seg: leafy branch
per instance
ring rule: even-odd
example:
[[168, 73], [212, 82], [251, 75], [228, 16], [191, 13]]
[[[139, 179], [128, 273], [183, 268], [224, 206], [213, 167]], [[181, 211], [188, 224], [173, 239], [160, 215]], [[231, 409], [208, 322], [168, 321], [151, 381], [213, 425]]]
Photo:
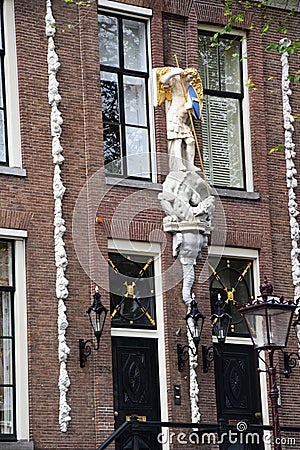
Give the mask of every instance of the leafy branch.
[[[268, 8], [273, 5], [273, 0], [254, 1], [246, 0], [223, 0], [224, 4], [224, 9], [223, 9], [227, 22], [220, 32], [216, 33], [214, 37], [216, 41], [219, 35], [232, 32], [235, 25], [238, 25], [245, 22], [249, 10], [258, 9], [262, 14], [263, 22], [260, 30], [261, 36], [265, 35], [271, 31], [275, 31], [279, 34], [287, 35], [289, 31], [288, 26], [288, 22], [296, 13], [296, 8], [294, 7], [287, 10], [289, 4], [293, 3], [293, 0], [287, 1], [285, 6], [286, 14], [277, 24], [268, 12]], [[266, 49], [268, 51], [274, 50], [282, 54], [287, 51], [291, 55], [295, 54], [298, 52], [300, 45], [300, 41], [292, 41], [288, 49], [286, 46], [275, 43], [270, 44]], [[250, 27], [251, 30], [258, 27], [256, 23], [252, 23]], [[297, 5], [299, 7], [299, 0]]]

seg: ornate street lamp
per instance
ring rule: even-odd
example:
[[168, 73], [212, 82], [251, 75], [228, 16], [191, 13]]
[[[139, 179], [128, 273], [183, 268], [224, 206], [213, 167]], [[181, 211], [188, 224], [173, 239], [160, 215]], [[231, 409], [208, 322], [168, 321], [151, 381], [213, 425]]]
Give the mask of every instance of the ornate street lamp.
[[248, 304], [240, 306], [239, 310], [244, 318], [254, 345], [257, 350], [267, 350], [269, 357], [269, 365], [265, 361], [266, 366], [266, 370], [269, 375], [270, 390], [269, 394], [271, 399], [275, 450], [282, 450], [281, 443], [278, 407], [279, 392], [276, 382], [276, 365], [274, 365], [274, 351], [286, 347], [293, 316], [296, 306], [292, 301], [285, 301], [283, 297], [277, 297], [273, 295], [273, 288], [266, 277], [264, 283], [260, 286], [261, 295], [256, 299], [251, 300]]
[[93, 305], [88, 308], [87, 313], [89, 317], [90, 323], [92, 327], [94, 335], [96, 339], [96, 345], [92, 339], [85, 340], [83, 339], [79, 339], [80, 368], [85, 367], [86, 360], [91, 353], [92, 349], [97, 350], [99, 349], [99, 344], [108, 311], [102, 303], [101, 300], [101, 295], [99, 291], [97, 286], [95, 290]]
[[205, 317], [198, 309], [197, 302], [193, 299], [191, 303], [190, 310], [186, 316], [185, 319], [187, 327], [189, 333], [192, 338], [195, 348], [195, 350], [188, 345], [177, 344], [178, 368], [179, 371], [182, 372], [185, 362], [188, 358], [190, 350], [195, 357], [198, 353], [198, 349], [203, 328]]

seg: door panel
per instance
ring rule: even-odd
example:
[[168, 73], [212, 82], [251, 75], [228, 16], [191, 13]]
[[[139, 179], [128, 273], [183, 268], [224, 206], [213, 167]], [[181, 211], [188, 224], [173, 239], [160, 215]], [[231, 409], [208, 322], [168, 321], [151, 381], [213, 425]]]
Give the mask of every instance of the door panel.
[[[255, 424], [261, 424], [261, 407], [259, 381], [258, 375], [256, 370], [258, 362], [256, 352], [252, 346], [243, 345], [217, 344], [215, 346], [216, 351], [215, 366], [217, 405], [218, 419], [222, 419], [227, 423], [232, 424], [240, 422]], [[262, 439], [258, 438], [255, 440], [256, 444], [245, 444], [246, 439], [238, 438], [243, 443], [234, 444], [227, 442], [220, 446], [221, 450], [231, 450], [235, 449], [244, 450], [259, 450], [263, 448]]]
[[[114, 391], [115, 423], [115, 428], [117, 428], [126, 420], [130, 420], [131, 415], [136, 415], [142, 420], [160, 421], [159, 375], [158, 368], [157, 345], [157, 339], [112, 337], [113, 351], [113, 369]], [[157, 442], [157, 435], [160, 431], [154, 428], [151, 430], [147, 429], [145, 433], [141, 432], [138, 437], [139, 449], [161, 449], [161, 447]], [[132, 448], [131, 436], [128, 434], [119, 439], [116, 445], [116, 450]]]

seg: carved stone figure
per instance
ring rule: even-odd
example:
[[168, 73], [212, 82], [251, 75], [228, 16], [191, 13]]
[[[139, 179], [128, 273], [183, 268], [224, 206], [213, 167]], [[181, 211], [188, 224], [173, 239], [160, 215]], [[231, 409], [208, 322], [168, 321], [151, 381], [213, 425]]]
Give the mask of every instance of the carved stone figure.
[[[166, 214], [164, 221], [164, 230], [173, 232], [173, 255], [178, 257], [182, 267], [183, 278], [182, 291], [182, 299], [189, 309], [192, 299], [191, 292], [195, 277], [194, 267], [197, 257], [201, 256], [201, 250], [208, 245], [208, 235], [211, 230], [211, 219], [215, 206], [214, 199], [206, 182], [200, 175], [194, 163], [196, 143], [199, 150], [193, 125], [192, 114], [199, 119], [201, 114], [203, 99], [203, 90], [201, 80], [197, 69], [186, 69], [165, 67], [156, 71], [157, 79], [157, 103], [160, 104], [167, 100], [167, 134], [169, 157], [169, 172], [163, 184], [163, 191], [158, 195], [162, 208]], [[196, 370], [197, 364], [197, 355], [189, 354], [190, 369], [190, 391], [192, 422], [199, 422], [200, 416], [198, 401], [199, 390]], [[189, 345], [193, 345], [191, 337], [188, 332]]]
[[208, 196], [206, 183], [198, 173], [191, 171], [171, 171], [163, 184], [163, 191], [158, 196], [162, 207], [167, 216], [164, 220], [164, 223], [171, 222], [178, 222], [185, 221], [193, 223], [193, 221], [196, 227], [200, 222], [206, 226], [210, 226], [212, 214], [214, 210], [214, 198], [212, 195]]
[[185, 304], [189, 306], [192, 300], [191, 290], [194, 282], [194, 267], [196, 264], [197, 257], [201, 257], [201, 250], [207, 247], [208, 241], [208, 237], [201, 234], [196, 229], [191, 231], [185, 231], [181, 233], [177, 233], [173, 235], [173, 256], [178, 256], [182, 266], [183, 276], [182, 297]]
[[193, 135], [190, 113], [199, 118], [200, 118], [203, 98], [203, 91], [201, 79], [197, 70], [190, 68], [186, 69], [165, 67], [157, 70], [158, 104], [161, 104], [164, 100], [170, 101], [170, 106], [167, 111], [167, 135], [169, 150], [169, 167], [171, 171], [188, 170], [197, 170], [194, 165], [195, 149], [195, 139]]

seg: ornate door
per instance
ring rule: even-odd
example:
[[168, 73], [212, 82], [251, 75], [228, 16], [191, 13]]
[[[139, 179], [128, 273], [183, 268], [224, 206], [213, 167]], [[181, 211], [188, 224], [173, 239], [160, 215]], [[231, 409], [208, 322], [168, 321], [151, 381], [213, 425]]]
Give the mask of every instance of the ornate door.
[[[124, 421], [129, 420], [132, 415], [137, 415], [140, 420], [150, 421], [160, 421], [159, 375], [158, 370], [157, 345], [157, 339], [112, 337], [113, 349], [113, 369], [114, 391], [115, 423], [115, 428], [118, 428]], [[145, 433], [141, 432], [138, 437], [139, 449], [159, 450], [161, 447], [157, 441], [158, 429], [147, 430]], [[127, 434], [120, 438], [116, 444], [116, 450], [127, 449], [132, 449], [131, 435]]]
[[[263, 448], [261, 436], [249, 436], [246, 439], [248, 424], [261, 424], [261, 407], [259, 383], [258, 375], [256, 370], [257, 366], [257, 357], [253, 346], [241, 345], [219, 344], [221, 345], [215, 345], [216, 349], [215, 368], [218, 419], [223, 420], [228, 424], [234, 424], [241, 423], [237, 426], [237, 430], [246, 432], [242, 435], [236, 435], [236, 439], [229, 439], [219, 446], [223, 450], [259, 450]], [[257, 429], [248, 432], [258, 433]]]

